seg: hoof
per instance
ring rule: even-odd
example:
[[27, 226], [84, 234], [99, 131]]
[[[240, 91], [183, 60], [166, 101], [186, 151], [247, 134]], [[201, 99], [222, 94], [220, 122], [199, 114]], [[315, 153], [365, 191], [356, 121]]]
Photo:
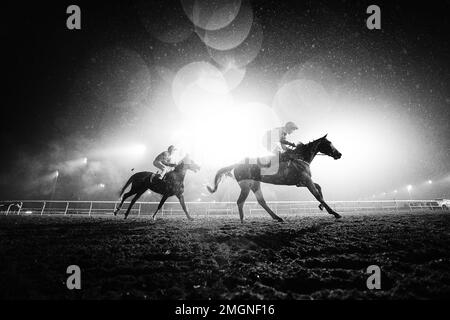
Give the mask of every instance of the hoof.
[[277, 218], [273, 218], [278, 222], [284, 222], [284, 220], [282, 218], [278, 217]]
[[189, 222], [190, 221], [193, 221], [195, 219], [191, 217], [188, 217]]
[[323, 211], [323, 205], [321, 204], [317, 207], [322, 211]]
[[334, 216], [336, 219], [339, 219], [343, 217], [337, 213], [335, 213]]

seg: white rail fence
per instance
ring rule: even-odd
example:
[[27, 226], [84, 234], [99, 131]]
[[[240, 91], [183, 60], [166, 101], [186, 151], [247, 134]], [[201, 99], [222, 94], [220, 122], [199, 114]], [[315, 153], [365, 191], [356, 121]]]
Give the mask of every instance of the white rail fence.
[[[0, 202], [0, 214], [7, 215], [111, 215], [119, 205], [119, 201], [64, 201], [42, 200], [9, 200]], [[444, 210], [436, 201], [430, 200], [383, 200], [381, 201], [331, 201], [327, 202], [336, 212], [347, 214], [358, 214], [379, 212], [383, 213], [395, 213], [404, 212]], [[185, 202], [191, 215], [204, 216], [227, 215], [237, 214], [238, 210], [235, 202]], [[267, 201], [268, 205], [278, 214], [287, 215], [295, 215], [319, 213], [318, 201]], [[129, 215], [142, 216], [147, 216], [154, 213], [159, 203], [155, 202], [136, 202]], [[166, 202], [161, 211], [161, 215], [178, 216], [185, 216], [178, 202]], [[253, 216], [268, 214], [255, 201], [247, 201], [244, 208], [245, 212]], [[125, 202], [122, 208], [121, 213], [128, 208], [129, 202]]]

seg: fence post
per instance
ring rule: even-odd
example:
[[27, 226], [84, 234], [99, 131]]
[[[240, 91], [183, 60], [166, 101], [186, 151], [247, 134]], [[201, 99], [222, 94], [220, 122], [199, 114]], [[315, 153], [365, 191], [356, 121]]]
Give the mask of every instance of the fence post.
[[141, 214], [141, 203], [139, 203], [138, 216], [142, 215]]
[[71, 202], [67, 202], [67, 204], [65, 210], [64, 215], [66, 215], [68, 210], [69, 204]]
[[43, 215], [43, 213], [46, 207], [46, 203], [45, 200], [40, 214], [41, 215]]
[[89, 212], [89, 216], [91, 216], [92, 206], [93, 206], [93, 202], [91, 200], [90, 205]]
[[8, 207], [6, 214], [7, 216], [9, 214], [10, 208], [12, 205], [11, 203]]
[[20, 214], [23, 204], [23, 202], [20, 202], [20, 206], [17, 212], [17, 215], [21, 215]]

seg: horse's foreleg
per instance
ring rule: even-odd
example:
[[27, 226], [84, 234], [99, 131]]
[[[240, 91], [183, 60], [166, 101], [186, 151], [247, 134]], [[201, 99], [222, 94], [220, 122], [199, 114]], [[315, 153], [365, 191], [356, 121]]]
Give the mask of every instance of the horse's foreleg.
[[241, 188], [241, 192], [239, 197], [237, 201], [238, 208], [240, 217], [241, 223], [243, 223], [244, 217], [243, 207], [246, 200], [250, 191], [249, 181], [242, 181], [238, 183]]
[[[324, 198], [322, 192], [321, 186], [319, 184], [315, 183], [314, 184], [317, 189], [319, 193], [321, 198], [323, 199]], [[321, 211], [323, 211], [323, 206], [320, 202], [319, 206], [318, 206]]]
[[135, 193], [132, 193], [130, 189], [130, 192], [126, 193], [123, 196], [121, 201], [119, 205], [114, 212], [115, 217], [120, 210], [125, 200], [129, 197]]
[[167, 199], [168, 199], [168, 196], [167, 195], [163, 195], [162, 199], [161, 199], [157, 209], [154, 214], [153, 213], [152, 219], [155, 220], [155, 217], [156, 215], [162, 207]]
[[138, 199], [145, 191], [145, 190], [141, 192], [139, 192], [137, 193], [130, 203], [130, 204], [125, 214], [125, 219], [127, 218], [130, 212], [132, 207], [134, 204]]
[[272, 211], [268, 206], [263, 196], [260, 186], [260, 182], [255, 181], [252, 185], [251, 188], [251, 189], [255, 195], [259, 204], [268, 212], [271, 217], [279, 222], [281, 222], [284, 220], [281, 218]]
[[334, 218], [341, 218], [341, 216], [330, 207], [329, 206], [324, 200], [321, 193], [317, 188], [315, 184], [311, 181], [311, 180], [307, 182], [306, 185], [309, 190], [320, 203], [326, 209], [328, 213], [334, 216], [336, 217]]
[[186, 215], [189, 220], [193, 220], [193, 219], [189, 214], [186, 207], [184, 199], [184, 196], [182, 195], [178, 195], [180, 196], [177, 196], [181, 205], [182, 208]]

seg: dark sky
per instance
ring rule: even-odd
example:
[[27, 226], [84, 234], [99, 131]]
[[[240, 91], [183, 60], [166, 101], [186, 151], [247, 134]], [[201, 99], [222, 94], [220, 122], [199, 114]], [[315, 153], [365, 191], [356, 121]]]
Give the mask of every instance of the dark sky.
[[[0, 134], [1, 159], [0, 176], [0, 199], [45, 198], [49, 193], [32, 191], [29, 181], [52, 171], [52, 164], [80, 157], [80, 144], [86, 143], [91, 149], [101, 137], [113, 132], [145, 126], [136, 110], [112, 108], [108, 100], [97, 99], [84, 93], [88, 76], [83, 76], [87, 66], [101, 51], [127, 48], [138, 54], [151, 71], [160, 60], [169, 62], [175, 70], [194, 60], [212, 61], [199, 38], [194, 35], [177, 46], [168, 46], [166, 52], [159, 41], [149, 33], [142, 18], [143, 9], [147, 20], [158, 25], [158, 21], [168, 16], [182, 24], [187, 20], [178, 1], [76, 1], [82, 11], [82, 30], [70, 31], [66, 29], [66, 8], [74, 1], [34, 1], [26, 4], [17, 2], [3, 4], [3, 14], [1, 20], [3, 94], [7, 98], [2, 104]], [[432, 153], [412, 159], [423, 163], [410, 172], [411, 181], [425, 179], [429, 176], [444, 177], [450, 172], [449, 138], [450, 134], [450, 20], [448, 16], [450, 1], [411, 2], [407, 1], [251, 1], [253, 13], [265, 33], [262, 47], [256, 59], [248, 65], [246, 78], [235, 92], [244, 92], [255, 82], [265, 89], [260, 101], [268, 104], [278, 88], [276, 80], [283, 76], [289, 66], [295, 66], [315, 57], [327, 63], [336, 80], [321, 79], [328, 87], [339, 86], [354, 94], [365, 94], [370, 91], [376, 96], [391, 97], [400, 102], [392, 112], [398, 112], [412, 119], [419, 128], [424, 141], [430, 141]], [[366, 8], [371, 4], [380, 5], [382, 12], [382, 30], [370, 31], [365, 28]], [[79, 198], [80, 185], [72, 183], [67, 179], [62, 185], [57, 198]], [[154, 76], [147, 98], [151, 102], [161, 80]], [[367, 194], [380, 191], [384, 189], [367, 189]], [[442, 190], [430, 196], [449, 194]], [[107, 192], [113, 192], [121, 186], [115, 186]], [[112, 198], [106, 193], [99, 198]]]

